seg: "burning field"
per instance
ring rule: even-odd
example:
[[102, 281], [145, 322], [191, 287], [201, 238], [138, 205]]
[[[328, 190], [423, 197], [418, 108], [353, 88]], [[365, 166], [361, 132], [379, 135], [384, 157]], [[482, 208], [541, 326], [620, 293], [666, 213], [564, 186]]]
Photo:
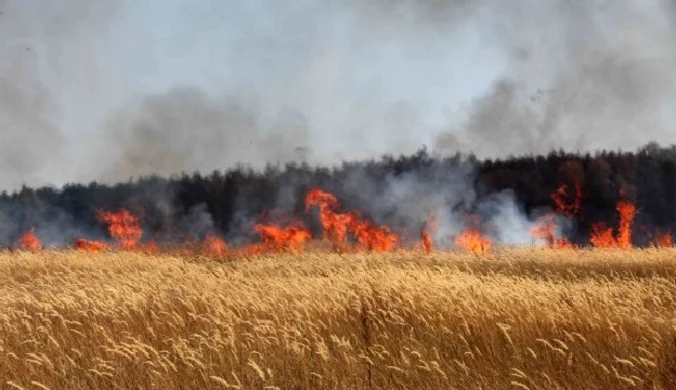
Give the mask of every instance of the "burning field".
[[[85, 203], [66, 189], [58, 195], [23, 191], [13, 199], [21, 213], [4, 213], [18, 221], [0, 232], [5, 249], [0, 252], [0, 303], [5, 310], [0, 318], [0, 372], [5, 388], [96, 389], [130, 388], [395, 389], [578, 389], [671, 389], [676, 387], [676, 306], [676, 264], [671, 231], [632, 183], [619, 180], [613, 191], [602, 191], [582, 173], [580, 161], [562, 161], [558, 182], [536, 202], [520, 193], [484, 192], [462, 170], [433, 169], [431, 177], [420, 172], [375, 184], [362, 168], [339, 185], [313, 180], [283, 180], [271, 174], [249, 186], [241, 176], [233, 199], [224, 189], [203, 208], [196, 199], [211, 196], [194, 186], [187, 194], [175, 188], [173, 205], [157, 191], [132, 192], [153, 195], [140, 202], [122, 202], [116, 188], [111, 201]], [[49, 219], [61, 214], [45, 198], [71, 211], [56, 224]], [[260, 199], [270, 193], [276, 194], [270, 208]]]
[[6, 388], [93, 389], [133, 388], [390, 389], [578, 389], [670, 389], [676, 387], [676, 306], [676, 262], [670, 234], [658, 232], [647, 246], [637, 247], [632, 236], [640, 209], [624, 198], [616, 203], [616, 224], [596, 221], [584, 245], [565, 234], [582, 210], [583, 188], [561, 185], [550, 194], [551, 210], [535, 217], [527, 230], [532, 244], [519, 247], [495, 240], [479, 214], [463, 213], [463, 228], [447, 238], [443, 213], [427, 212], [416, 237], [399, 232], [397, 228], [378, 224], [357, 210], [346, 209], [336, 195], [316, 186], [305, 193], [302, 211], [320, 228], [315, 232], [299, 217], [278, 224], [260, 221], [251, 227], [257, 239], [244, 243], [229, 242], [214, 232], [207, 232], [203, 239], [174, 242], [144, 236], [142, 217], [127, 210], [95, 210], [95, 218], [106, 227], [108, 239], [92, 240], [80, 237], [67, 247], [44, 247], [35, 229], [26, 230], [13, 248], [0, 253], [1, 303], [0, 375]]
[[493, 390], [676, 389], [676, 136], [673, 107], [676, 100], [676, 0], [620, 1], [320, 1], [68, 1], [0, 1], [0, 389], [178, 389], [337, 390], [422, 389]]
[[[272, 223], [256, 223], [251, 230], [260, 238], [257, 242], [235, 247], [210, 231], [201, 242], [166, 242], [161, 245], [155, 238], [142, 242], [144, 234], [139, 217], [124, 208], [114, 212], [97, 210], [96, 219], [106, 225], [111, 242], [93, 241], [78, 237], [70, 247], [87, 252], [95, 252], [116, 250], [135, 251], [152, 254], [163, 253], [187, 256], [200, 254], [220, 258], [277, 253], [297, 253], [303, 251], [308, 242], [320, 240], [329, 244], [330, 251], [338, 253], [389, 253], [417, 250], [429, 255], [435, 248], [435, 241], [451, 241], [452, 249], [470, 252], [477, 256], [491, 256], [492, 238], [482, 231], [482, 220], [476, 215], [465, 214], [465, 228], [452, 237], [439, 237], [439, 216], [430, 213], [420, 228], [419, 238], [395, 233], [391, 227], [378, 225], [366, 218], [362, 217], [358, 211], [341, 210], [341, 205], [336, 196], [319, 188], [313, 188], [306, 193], [304, 204], [306, 213], [316, 211], [321, 230], [319, 235], [313, 237], [312, 231], [305, 226], [301, 219], [296, 219], [284, 226]], [[528, 232], [532, 240], [532, 246], [544, 246], [554, 249], [573, 249], [584, 247], [573, 243], [561, 233], [562, 227], [571, 224], [571, 220], [580, 210], [580, 204], [583, 194], [579, 187], [570, 193], [565, 185], [561, 185], [551, 195], [554, 211], [537, 216]], [[618, 224], [614, 229], [603, 221], [593, 223], [588, 241], [590, 247], [629, 249], [633, 248], [632, 231], [638, 208], [628, 200], [619, 200], [616, 207]], [[40, 239], [33, 228], [25, 232], [15, 245], [17, 249], [37, 252], [43, 249]], [[673, 243], [671, 233], [657, 231], [649, 245], [657, 247], [671, 247]]]

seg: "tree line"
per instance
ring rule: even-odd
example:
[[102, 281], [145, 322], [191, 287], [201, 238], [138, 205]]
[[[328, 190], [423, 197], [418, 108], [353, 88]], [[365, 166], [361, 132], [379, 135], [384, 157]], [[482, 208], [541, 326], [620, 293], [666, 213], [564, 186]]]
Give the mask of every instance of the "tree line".
[[[425, 191], [452, 194], [470, 189], [476, 199], [503, 191], [510, 191], [527, 216], [552, 207], [551, 195], [561, 184], [572, 190], [577, 185], [582, 189], [579, 212], [573, 216], [574, 226], [571, 239], [583, 244], [594, 222], [603, 221], [612, 224], [617, 222], [616, 204], [620, 200], [632, 201], [640, 210], [635, 223], [635, 240], [638, 245], [648, 243], [655, 229], [676, 232], [676, 146], [663, 147], [652, 143], [632, 152], [606, 151], [583, 154], [555, 151], [545, 155], [479, 160], [469, 153], [444, 156], [432, 155], [424, 148], [412, 155], [386, 156], [376, 159], [343, 163], [334, 167], [316, 167], [303, 163], [269, 165], [261, 171], [242, 166], [209, 174], [185, 173], [166, 178], [155, 176], [143, 177], [112, 185], [72, 183], [59, 188], [51, 187], [32, 188], [25, 186], [15, 191], [0, 193], [0, 242], [7, 246], [30, 227], [41, 229], [48, 242], [61, 243], [82, 235], [95, 237], [105, 235], [105, 228], [96, 218], [95, 209], [113, 210], [125, 208], [140, 216], [146, 235], [172, 239], [197, 238], [213, 231], [235, 240], [247, 240], [252, 221], [282, 222], [298, 217], [314, 230], [318, 229], [317, 220], [307, 216], [303, 200], [309, 188], [320, 187], [335, 194], [345, 207], [357, 209], [377, 220], [396, 223], [399, 215], [392, 205], [382, 208], [392, 184], [400, 177], [415, 177], [415, 183], [433, 183]], [[460, 208], [472, 212], [472, 200], [459, 202], [457, 197], [449, 196], [449, 208]], [[465, 172], [463, 187], [458, 187], [458, 171]], [[576, 196], [570, 190], [567, 196]]]

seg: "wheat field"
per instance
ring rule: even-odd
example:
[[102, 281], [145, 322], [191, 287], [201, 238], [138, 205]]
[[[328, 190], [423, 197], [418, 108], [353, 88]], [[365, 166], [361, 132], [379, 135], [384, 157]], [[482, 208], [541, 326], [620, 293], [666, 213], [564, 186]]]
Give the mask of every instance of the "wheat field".
[[676, 250], [569, 250], [513, 249], [494, 252], [488, 259], [460, 253], [337, 254], [305, 253], [216, 261], [204, 258], [183, 259], [127, 252], [88, 254], [75, 251], [0, 254], [0, 387], [9, 389], [491, 389], [676, 389]]

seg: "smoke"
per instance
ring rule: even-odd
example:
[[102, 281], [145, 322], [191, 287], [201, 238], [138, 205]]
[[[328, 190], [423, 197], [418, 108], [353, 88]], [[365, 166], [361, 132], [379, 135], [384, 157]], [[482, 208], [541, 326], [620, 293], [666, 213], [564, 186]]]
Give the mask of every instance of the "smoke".
[[[49, 94], [41, 84], [33, 79], [33, 74], [37, 72], [38, 60], [30, 45], [23, 42], [16, 42], [12, 44], [0, 46], [0, 56], [4, 59], [0, 65], [0, 136], [2, 140], [0, 147], [1, 179], [8, 188], [21, 186], [23, 180], [47, 180], [49, 171], [48, 162], [56, 160], [62, 152], [64, 141], [62, 136], [49, 117]], [[2, 23], [4, 18], [0, 18], [0, 36], [2, 36]]]
[[479, 214], [486, 217], [486, 231], [488, 235], [493, 237], [498, 243], [509, 245], [526, 246], [533, 243], [533, 236], [530, 231], [534, 227], [534, 223], [526, 217], [525, 213], [519, 207], [513, 194], [507, 190], [490, 196], [483, 200], [478, 206]]
[[521, 2], [533, 4], [520, 13], [514, 3], [504, 4], [503, 12], [495, 12], [498, 22], [495, 29], [509, 59], [508, 70], [495, 81], [487, 93], [473, 100], [468, 107], [465, 119], [451, 131], [438, 135], [436, 145], [439, 150], [471, 150], [481, 157], [504, 157], [508, 155], [541, 154], [557, 149], [586, 152], [601, 149], [616, 149], [633, 150], [638, 146], [654, 140], [663, 143], [674, 143], [676, 136], [672, 130], [674, 118], [667, 114], [667, 107], [675, 102], [673, 38], [676, 34], [673, 18], [673, 3], [665, 1], [634, 2], [568, 1], [564, 2]]
[[[292, 161], [329, 165], [386, 154], [412, 153], [425, 143], [438, 153], [470, 152], [488, 158], [546, 152], [553, 150], [633, 149], [650, 141], [676, 142], [670, 106], [674, 104], [674, 5], [666, 0], [627, 1], [447, 0], [378, 0], [335, 2], [304, 0], [296, 3], [230, 1], [146, 2], [73, 0], [58, 6], [32, 1], [0, 0], [0, 113], [0, 164], [0, 182], [4, 188], [96, 180], [111, 183], [151, 174], [170, 176], [183, 172], [223, 170], [245, 163], [257, 168]], [[377, 222], [417, 230], [430, 212], [440, 214], [439, 240], [457, 232], [467, 225], [465, 213], [478, 213], [493, 236], [507, 243], [524, 243], [530, 220], [510, 194], [485, 195], [476, 188], [473, 168], [463, 165], [433, 167], [404, 174], [374, 175], [362, 170], [347, 170], [341, 188], [346, 206], [363, 211]], [[175, 189], [161, 186], [137, 196], [146, 213], [201, 234], [215, 227], [206, 207], [194, 203], [189, 210], [174, 210]], [[252, 225], [258, 208], [252, 192], [242, 193], [234, 200], [232, 233]], [[307, 180], [286, 175], [291, 184], [278, 183], [277, 208], [297, 212], [299, 189]], [[56, 227], [68, 225], [76, 231], [82, 230], [68, 213], [53, 220]]]
[[178, 230], [183, 233], [184, 233], [193, 238], [201, 238], [214, 231], [213, 220], [206, 207], [204, 204], [200, 204], [191, 208], [186, 215], [181, 218], [178, 224]]
[[123, 181], [133, 176], [156, 174], [164, 177], [186, 171], [211, 172], [246, 161], [262, 163], [280, 163], [303, 159], [308, 135], [300, 116], [289, 110], [280, 112], [270, 135], [261, 134], [261, 125], [255, 106], [230, 97], [213, 98], [197, 88], [176, 88], [164, 94], [149, 96], [131, 110], [115, 114], [106, 126], [104, 142], [110, 153], [101, 160], [107, 160], [98, 176], [114, 181]]
[[[331, 175], [332, 180], [323, 181], [309, 180], [281, 180], [276, 195], [275, 210], [285, 210], [287, 217], [302, 215], [303, 211], [295, 210], [291, 205], [304, 197], [304, 193], [298, 194], [298, 189], [309, 188], [317, 186], [336, 195], [340, 204], [340, 211], [354, 211], [378, 225], [390, 227], [408, 245], [420, 238], [421, 229], [425, 228], [433, 237], [436, 246], [440, 248], [453, 248], [455, 237], [468, 228], [480, 230], [496, 242], [509, 245], [521, 245], [542, 244], [541, 240], [534, 242], [531, 230], [535, 225], [535, 218], [530, 216], [519, 206], [515, 194], [509, 190], [487, 195], [477, 182], [479, 165], [472, 159], [459, 156], [448, 158], [429, 154], [423, 149], [414, 155], [392, 159], [386, 159], [380, 163], [345, 164]], [[238, 228], [244, 232], [248, 231], [258, 216], [250, 213], [245, 220], [249, 223], [239, 223]], [[242, 206], [253, 201], [246, 195], [241, 197]], [[311, 211], [309, 215], [309, 222], [316, 221], [317, 215]], [[434, 229], [427, 225], [430, 218], [434, 218]], [[538, 213], [546, 212], [549, 208], [543, 207]], [[278, 221], [283, 220], [278, 216], [272, 220]]]
[[[101, 159], [100, 169], [88, 172], [89, 177], [119, 180], [151, 172], [167, 175], [181, 171], [209, 171], [244, 163], [259, 167], [269, 163], [303, 160], [313, 164], [329, 164], [386, 153], [410, 153], [426, 142], [439, 152], [470, 151], [487, 158], [546, 153], [554, 149], [589, 151], [599, 149], [633, 149], [650, 141], [676, 142], [667, 106], [674, 101], [673, 7], [667, 1], [653, 0], [644, 3], [588, 1], [544, 2], [525, 0], [514, 2], [482, 1], [362, 2], [330, 3], [308, 0], [295, 6], [263, 3], [260, 9], [241, 8], [239, 17], [259, 19], [221, 44], [222, 75], [218, 75], [213, 65], [196, 63], [214, 48], [211, 38], [234, 32], [220, 26], [198, 6], [178, 16], [176, 38], [193, 39], [183, 55], [197, 58], [176, 62], [171, 57], [158, 92], [133, 99], [119, 109], [106, 111], [102, 142], [111, 159]], [[164, 42], [149, 55], [154, 63], [163, 63], [164, 56], [176, 55], [178, 48]], [[193, 74], [197, 66], [206, 68], [215, 83]], [[171, 71], [171, 64], [183, 66], [187, 74], [178, 76]], [[195, 26], [201, 23], [210, 35]]]
[[674, 38], [673, 5], [666, 0], [630, 1], [571, 1], [423, 0], [325, 2], [309, 0], [293, 3], [232, 1], [179, 3], [75, 0], [58, 7], [35, 1], [0, 1], [0, 52], [5, 60], [0, 68], [0, 123], [3, 133], [1, 182], [7, 190], [18, 186], [95, 180], [118, 181], [151, 173], [164, 175], [229, 168], [241, 163], [257, 166], [292, 160], [331, 165], [343, 160], [362, 159], [386, 153], [412, 153], [425, 143], [441, 152], [472, 151], [481, 157], [501, 157], [511, 154], [545, 153], [552, 149], [582, 150], [633, 148], [649, 141], [676, 142], [671, 126], [674, 119], [667, 108], [673, 101]]
[[3, 141], [0, 147], [0, 181], [2, 189], [18, 189], [23, 183], [31, 185], [61, 184], [66, 180], [78, 180], [73, 167], [82, 162], [70, 156], [77, 147], [62, 124], [63, 115], [69, 110], [78, 110], [84, 118], [88, 109], [84, 106], [72, 107], [74, 95], [69, 91], [76, 91], [81, 94], [96, 89], [96, 37], [104, 33], [116, 8], [124, 5], [122, 1], [91, 2], [84, 0], [73, 0], [61, 5], [30, 0], [26, 1], [0, 0], [0, 56], [4, 60], [0, 64], [0, 135]]

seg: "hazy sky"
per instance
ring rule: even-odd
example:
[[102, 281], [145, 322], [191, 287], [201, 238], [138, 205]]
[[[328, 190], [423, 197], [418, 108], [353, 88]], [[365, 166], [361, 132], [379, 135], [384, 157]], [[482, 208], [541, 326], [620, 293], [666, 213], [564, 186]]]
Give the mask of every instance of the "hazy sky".
[[[91, 131], [97, 121], [111, 109], [149, 93], [162, 93], [175, 86], [195, 86], [213, 96], [232, 94], [259, 105], [263, 116], [275, 117], [281, 108], [290, 108], [302, 112], [319, 132], [311, 144], [321, 149], [335, 147], [335, 138], [344, 139], [343, 133], [357, 130], [374, 150], [386, 150], [382, 137], [390, 135], [383, 124], [397, 103], [410, 103], [429, 121], [441, 126], [448, 121], [446, 111], [484, 91], [505, 64], [496, 50], [482, 46], [482, 39], [472, 25], [458, 28], [451, 45], [440, 31], [421, 31], [409, 35], [361, 20], [355, 10], [318, 1], [299, 1], [282, 7], [271, 1], [205, 1], [175, 2], [160, 0], [147, 0], [121, 9], [103, 34], [98, 49], [92, 55], [97, 65], [95, 97], [82, 94], [77, 82], [66, 82], [66, 99], [79, 99], [66, 119], [71, 127], [85, 127], [80, 131]], [[418, 146], [430, 136], [429, 128], [420, 128], [399, 137]], [[79, 106], [93, 106], [92, 122], [83, 126]]]
[[240, 0], [214, 1], [0, 0], [0, 126], [3, 138], [0, 154], [2, 188], [15, 188], [23, 183], [60, 185], [67, 181], [123, 180], [131, 175], [228, 168], [239, 161], [256, 164], [302, 158], [319, 163], [413, 151], [424, 144], [438, 151], [473, 150], [481, 156], [501, 156], [511, 153], [545, 152], [555, 146], [578, 150], [602, 148], [633, 148], [651, 140], [669, 143], [676, 140], [672, 117], [673, 108], [676, 41], [672, 4], [664, 0], [623, 1], [469, 0], [303, 0], [291, 2]]

